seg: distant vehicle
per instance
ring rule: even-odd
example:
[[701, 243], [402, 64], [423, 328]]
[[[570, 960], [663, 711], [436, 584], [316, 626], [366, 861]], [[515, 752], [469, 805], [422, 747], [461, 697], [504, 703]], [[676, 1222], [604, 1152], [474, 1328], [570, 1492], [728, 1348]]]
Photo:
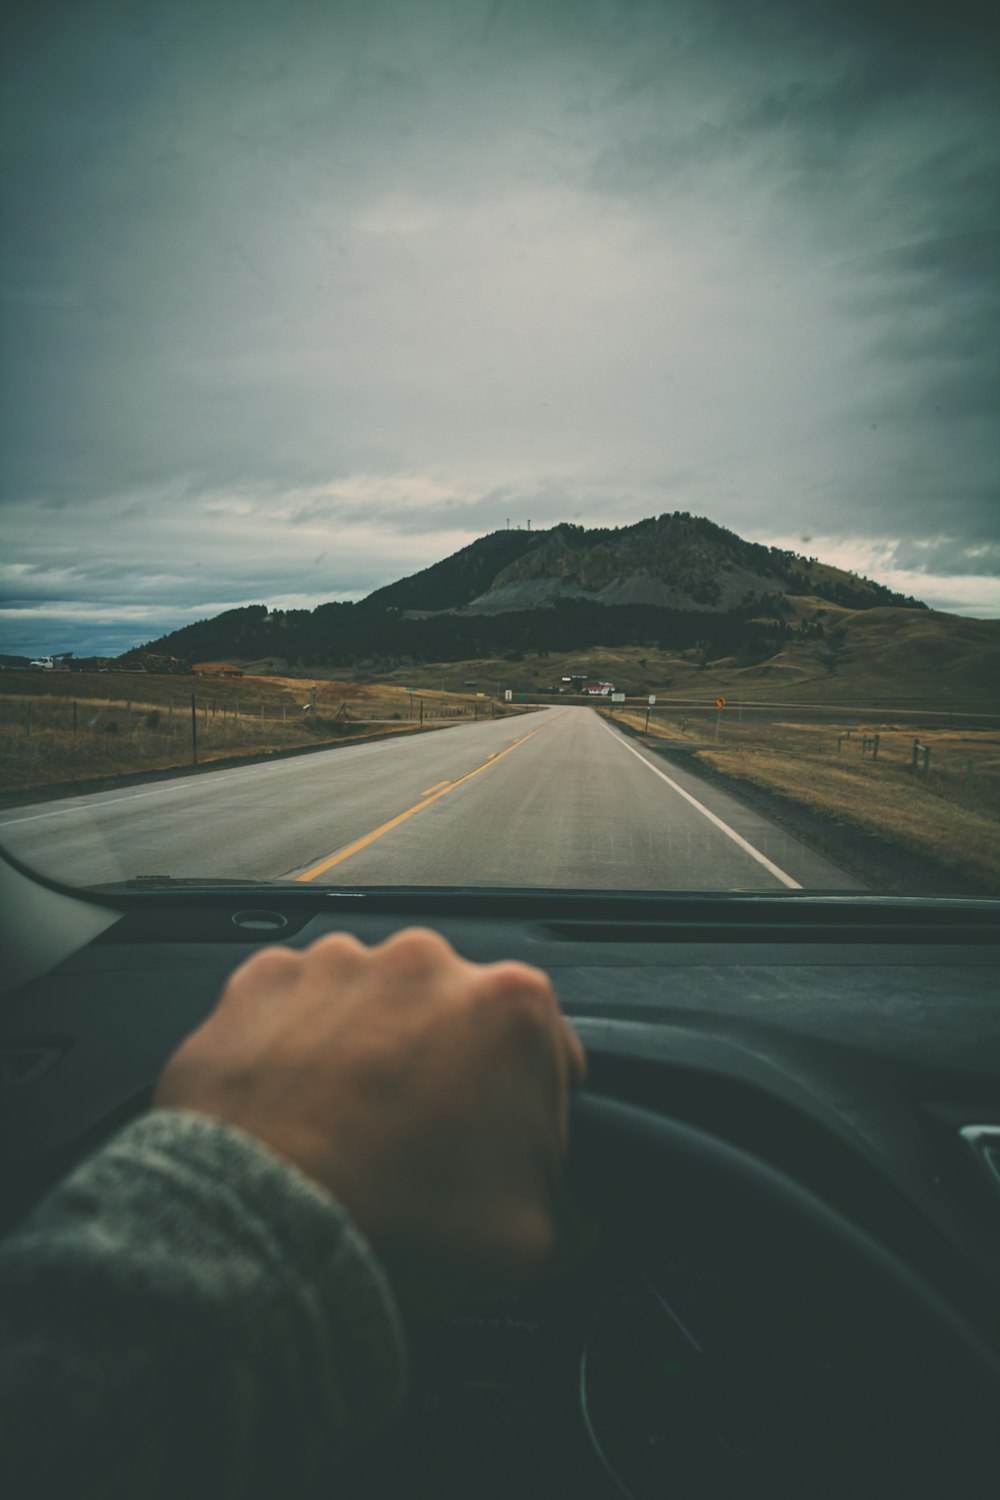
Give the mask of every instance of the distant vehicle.
[[55, 666], [54, 659], [50, 656], [43, 656], [36, 659], [32, 659], [29, 664], [30, 668], [44, 670], [54, 670]]
[[597, 696], [609, 696], [615, 692], [615, 688], [614, 684], [608, 683], [602, 683], [583, 689], [588, 695]]

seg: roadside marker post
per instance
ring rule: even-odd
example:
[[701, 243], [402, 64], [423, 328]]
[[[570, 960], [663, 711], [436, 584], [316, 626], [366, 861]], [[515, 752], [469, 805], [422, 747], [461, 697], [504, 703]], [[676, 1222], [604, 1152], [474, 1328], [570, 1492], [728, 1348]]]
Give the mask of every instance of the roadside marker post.
[[716, 698], [715, 703], [717, 714], [715, 732], [715, 742], [719, 743], [721, 719], [721, 710], [726, 706], [726, 701], [724, 697], [720, 696]]
[[196, 696], [192, 691], [191, 696], [191, 725], [192, 747], [192, 765], [198, 765], [197, 752], [197, 739]]

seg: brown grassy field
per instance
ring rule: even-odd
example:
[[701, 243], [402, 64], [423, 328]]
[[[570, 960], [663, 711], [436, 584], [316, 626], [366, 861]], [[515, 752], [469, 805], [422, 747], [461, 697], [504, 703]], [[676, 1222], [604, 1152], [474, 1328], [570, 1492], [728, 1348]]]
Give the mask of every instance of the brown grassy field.
[[[692, 750], [697, 759], [729, 776], [782, 794], [842, 824], [875, 833], [898, 846], [931, 859], [993, 889], [1000, 889], [1000, 731], [901, 727], [872, 720], [868, 725], [737, 722], [730, 717], [722, 721], [717, 745], [713, 720], [687, 718], [668, 708], [652, 710], [648, 733]], [[642, 731], [645, 713], [617, 711], [615, 717]], [[914, 770], [914, 741], [919, 744]]]
[[[507, 710], [471, 694], [409, 692], [400, 686], [282, 678], [198, 678], [137, 673], [34, 673], [4, 674], [0, 696], [0, 793], [15, 794], [52, 786], [193, 764], [195, 738], [198, 763], [341, 742], [374, 734], [407, 733]], [[192, 732], [192, 694], [194, 698], [194, 736]]]
[[703, 662], [696, 651], [677, 652], [652, 645], [589, 648], [568, 652], [524, 652], [521, 661], [498, 657], [401, 667], [384, 675], [386, 683], [441, 686], [460, 692], [469, 678], [491, 694], [507, 688], [530, 693], [559, 689], [561, 678], [580, 671], [593, 680], [609, 680], [629, 695], [655, 693], [660, 701], [695, 701], [710, 705], [719, 694], [729, 698], [780, 703], [907, 708], [928, 713], [993, 714], [1000, 727], [1000, 621], [971, 619], [929, 610], [881, 609], [854, 611], [806, 596], [788, 598], [789, 624], [821, 625], [826, 635], [820, 640], [792, 641], [773, 657], [752, 665], [740, 665], [732, 658]]

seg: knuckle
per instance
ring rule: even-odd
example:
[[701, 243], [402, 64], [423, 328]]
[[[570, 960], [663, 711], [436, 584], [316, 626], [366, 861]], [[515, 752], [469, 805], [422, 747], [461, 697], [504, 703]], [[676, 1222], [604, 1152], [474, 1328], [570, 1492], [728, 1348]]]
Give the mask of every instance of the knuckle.
[[501, 1008], [509, 1025], [530, 1029], [538, 1029], [549, 1025], [555, 1006], [555, 997], [549, 980], [542, 972], [530, 966], [514, 961], [496, 964], [485, 972], [480, 983], [481, 1000]]
[[309, 957], [324, 962], [342, 963], [355, 961], [368, 952], [365, 945], [352, 935], [345, 932], [337, 932], [325, 936], [315, 941], [306, 952]]
[[227, 986], [226, 994], [252, 984], [265, 983], [281, 983], [298, 971], [301, 960], [298, 954], [288, 949], [275, 946], [260, 950], [245, 962], [231, 977]]
[[409, 968], [422, 969], [438, 965], [447, 957], [455, 957], [454, 951], [446, 940], [431, 929], [412, 927], [395, 934], [382, 945], [388, 954]]
[[513, 960], [493, 964], [485, 972], [486, 987], [512, 1001], [522, 1001], [526, 1006], [548, 1009], [554, 1001], [552, 986], [547, 976], [541, 971], [529, 965]]

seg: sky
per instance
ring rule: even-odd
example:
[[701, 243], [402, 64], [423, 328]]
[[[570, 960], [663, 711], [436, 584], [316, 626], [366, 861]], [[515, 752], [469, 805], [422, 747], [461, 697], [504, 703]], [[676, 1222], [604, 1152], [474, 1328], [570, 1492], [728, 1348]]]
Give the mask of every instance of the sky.
[[76, 1], [18, 0], [4, 22], [2, 238], [0, 258], [0, 652], [114, 653], [240, 603], [295, 607], [359, 597], [502, 526], [619, 525], [677, 509], [858, 571], [948, 611], [1000, 617], [1000, 86], [1000, 9], [986, 0], [841, 0], [363, 0]]

